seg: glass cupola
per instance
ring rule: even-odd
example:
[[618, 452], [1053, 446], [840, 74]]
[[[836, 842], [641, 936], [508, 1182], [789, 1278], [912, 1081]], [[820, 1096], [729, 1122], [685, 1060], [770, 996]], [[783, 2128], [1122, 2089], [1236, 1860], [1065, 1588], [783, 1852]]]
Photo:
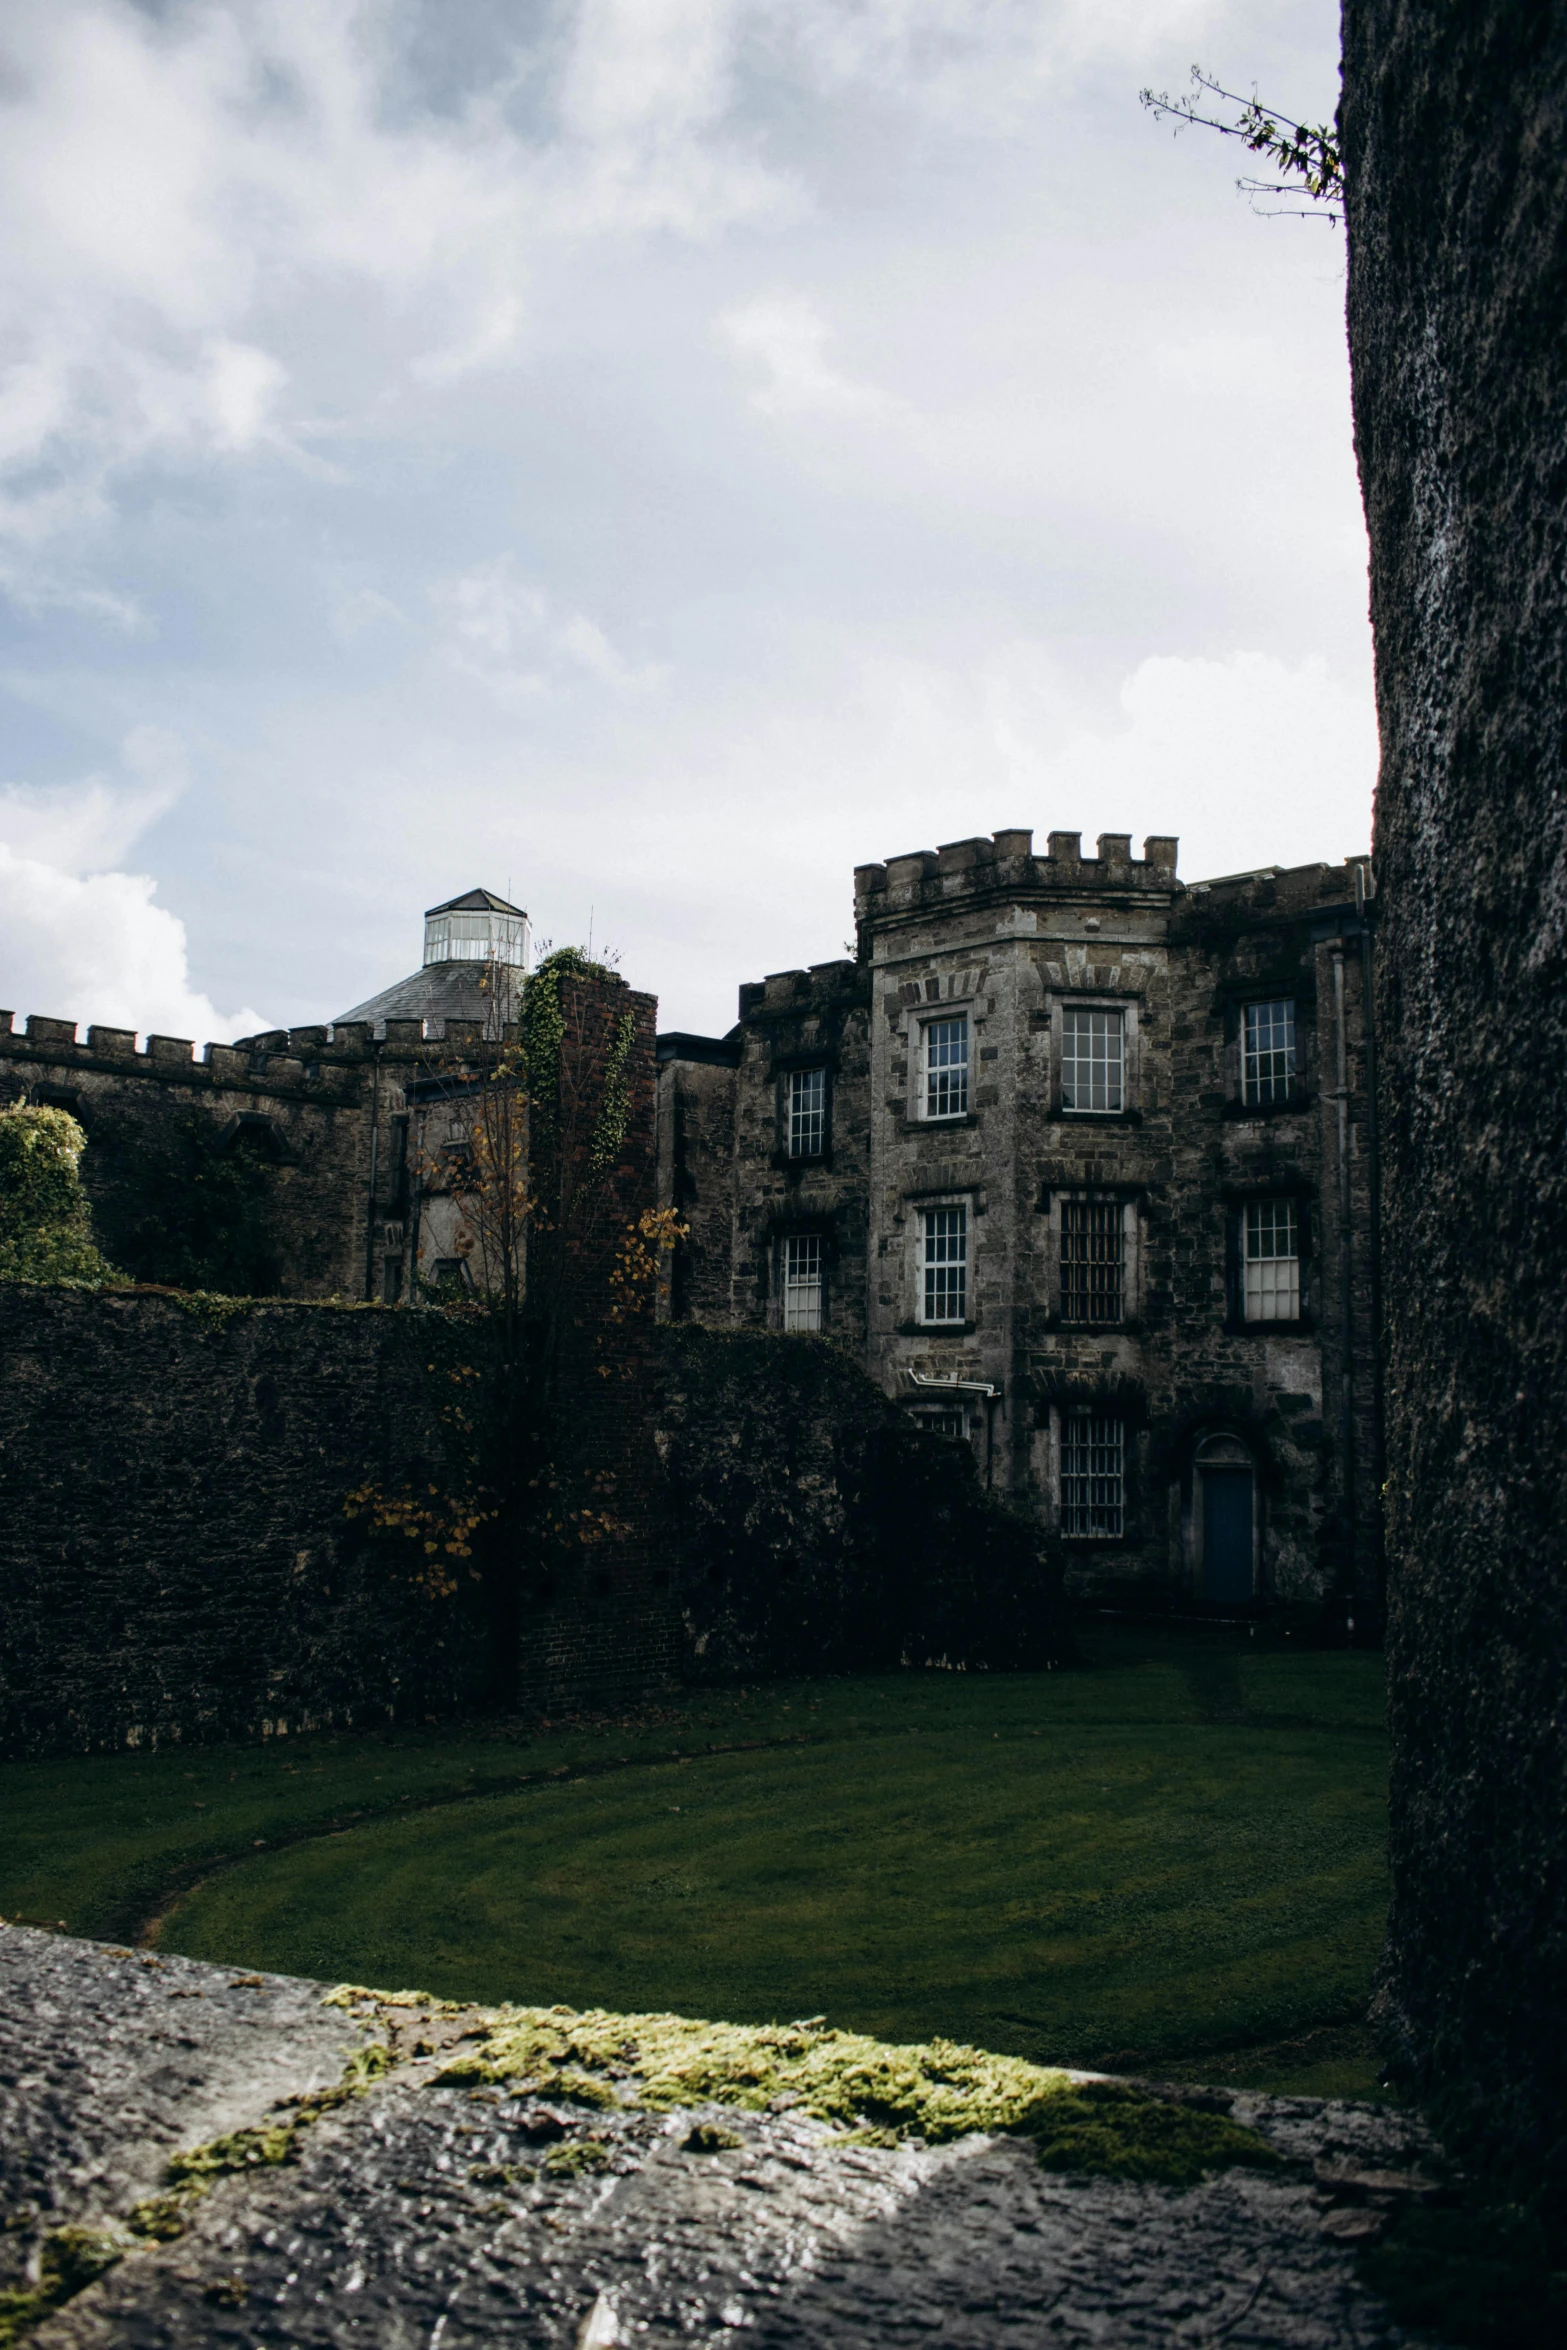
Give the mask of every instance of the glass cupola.
[[485, 890], [476, 888], [426, 912], [424, 919], [424, 967], [455, 962], [490, 963], [524, 972], [528, 967], [531, 943], [528, 914]]

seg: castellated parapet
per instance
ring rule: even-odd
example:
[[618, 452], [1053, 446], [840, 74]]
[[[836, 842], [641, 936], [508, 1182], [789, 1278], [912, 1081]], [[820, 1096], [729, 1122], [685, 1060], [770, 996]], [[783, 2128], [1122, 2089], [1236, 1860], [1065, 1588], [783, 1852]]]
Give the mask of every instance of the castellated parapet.
[[137, 1278], [287, 1297], [397, 1298], [408, 1287], [414, 1136], [410, 1099], [456, 1061], [488, 1051], [481, 1021], [407, 1019], [279, 1028], [225, 1045], [151, 1033], [139, 1050], [135, 1031], [93, 1024], [82, 1041], [74, 1022], [32, 1014], [19, 1031], [13, 1013], [0, 1010], [0, 1103], [27, 1098], [67, 1108], [90, 1138], [81, 1169], [100, 1243], [110, 1260]]
[[1145, 840], [1142, 859], [1131, 857], [1131, 835], [1100, 834], [1095, 857], [1082, 856], [1080, 833], [1050, 832], [1046, 856], [1034, 855], [1032, 830], [1009, 829], [855, 868], [855, 919], [885, 918], [893, 913], [984, 901], [999, 895], [1026, 900], [1036, 892], [1048, 897], [1064, 891], [1151, 891], [1166, 894], [1181, 887], [1176, 877], [1178, 843], [1175, 837], [1152, 836]]
[[1101, 833], [1090, 857], [1077, 832], [1051, 831], [1044, 856], [1020, 827], [856, 868], [857, 956], [741, 986], [738, 1023], [725, 1039], [661, 1039], [661, 1180], [692, 1225], [690, 1274], [668, 1310], [723, 1326], [832, 1330], [933, 1436], [970, 1445], [981, 1477], [1059, 1539], [1076, 1589], [1126, 1603], [1219, 1611], [1294, 1608], [1338, 1626], [1375, 1628], [1380, 1598], [1372, 1192], [1375, 1150], [1366, 1012], [1370, 889], [1366, 861], [1259, 869], [1183, 884], [1174, 836]]

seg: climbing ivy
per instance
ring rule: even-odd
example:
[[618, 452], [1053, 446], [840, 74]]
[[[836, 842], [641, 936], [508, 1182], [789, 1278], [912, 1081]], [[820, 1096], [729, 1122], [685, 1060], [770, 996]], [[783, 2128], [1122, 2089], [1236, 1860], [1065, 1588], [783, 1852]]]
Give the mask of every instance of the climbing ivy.
[[90, 1213], [78, 1170], [87, 1139], [79, 1123], [64, 1109], [22, 1102], [0, 1113], [0, 1280], [101, 1286], [122, 1279], [101, 1255], [93, 1240]]

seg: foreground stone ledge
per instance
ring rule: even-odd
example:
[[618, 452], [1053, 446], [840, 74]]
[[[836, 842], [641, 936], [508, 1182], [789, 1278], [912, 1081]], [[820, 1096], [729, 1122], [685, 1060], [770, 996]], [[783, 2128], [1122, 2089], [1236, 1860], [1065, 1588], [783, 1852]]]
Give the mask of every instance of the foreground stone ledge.
[[533, 2083], [441, 2078], [485, 2047], [497, 2015], [432, 1999], [333, 1994], [324, 1986], [12, 1928], [0, 1930], [0, 2171], [10, 2223], [0, 2242], [0, 2285], [18, 2295], [68, 2268], [58, 2305], [19, 2329], [41, 2350], [197, 2345], [373, 2345], [375, 2350], [485, 2350], [511, 2344], [602, 2350], [615, 2342], [809, 2345], [1225, 2343], [1376, 2350], [1408, 2340], [1355, 2279], [1354, 2248], [1387, 2195], [1422, 2191], [1412, 2167], [1432, 2147], [1410, 2117], [1370, 2106], [1204, 2092], [1289, 2159], [1283, 2171], [1225, 2170], [1186, 2190], [1046, 2173], [1024, 2140], [974, 2134], [944, 2145], [863, 2143], [791, 2108], [650, 2110], [627, 2082], [590, 2104]]

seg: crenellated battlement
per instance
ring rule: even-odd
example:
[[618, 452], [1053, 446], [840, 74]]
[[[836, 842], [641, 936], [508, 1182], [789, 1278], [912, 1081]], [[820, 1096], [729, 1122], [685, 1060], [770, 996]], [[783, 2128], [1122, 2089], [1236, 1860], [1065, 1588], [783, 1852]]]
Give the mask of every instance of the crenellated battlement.
[[1166, 898], [1183, 887], [1176, 874], [1178, 841], [1174, 836], [1148, 836], [1141, 859], [1131, 856], [1131, 835], [1101, 833], [1095, 856], [1083, 856], [1080, 832], [1052, 831], [1045, 856], [1034, 854], [1032, 829], [1015, 828], [910, 853], [855, 868], [856, 921], [865, 922], [1003, 893], [1049, 896], [1058, 893], [1155, 892]]
[[759, 1016], [800, 1014], [836, 1008], [865, 995], [869, 981], [865, 967], [845, 958], [808, 967], [772, 974], [758, 982], [742, 983], [739, 989], [739, 1017], [742, 1022]]
[[[485, 1043], [482, 1021], [391, 1020], [382, 1024], [385, 1034], [378, 1041], [367, 1022], [264, 1031], [231, 1044], [207, 1043], [198, 1055], [194, 1040], [150, 1032], [139, 1049], [135, 1031], [92, 1023], [81, 1040], [76, 1022], [31, 1014], [19, 1032], [13, 1011], [0, 1010], [0, 1064], [150, 1079], [208, 1089], [298, 1093], [316, 1099], [357, 1100], [361, 1075], [372, 1068], [409, 1063], [422, 1067], [455, 1051], [475, 1052]], [[516, 1028], [504, 1030], [503, 1044], [515, 1043]]]
[[1297, 915], [1321, 908], [1360, 905], [1375, 896], [1370, 856], [1346, 857], [1338, 864], [1319, 862], [1292, 868], [1265, 867], [1188, 884], [1184, 894], [1184, 911], [1194, 919], [1206, 912], [1230, 911]]

